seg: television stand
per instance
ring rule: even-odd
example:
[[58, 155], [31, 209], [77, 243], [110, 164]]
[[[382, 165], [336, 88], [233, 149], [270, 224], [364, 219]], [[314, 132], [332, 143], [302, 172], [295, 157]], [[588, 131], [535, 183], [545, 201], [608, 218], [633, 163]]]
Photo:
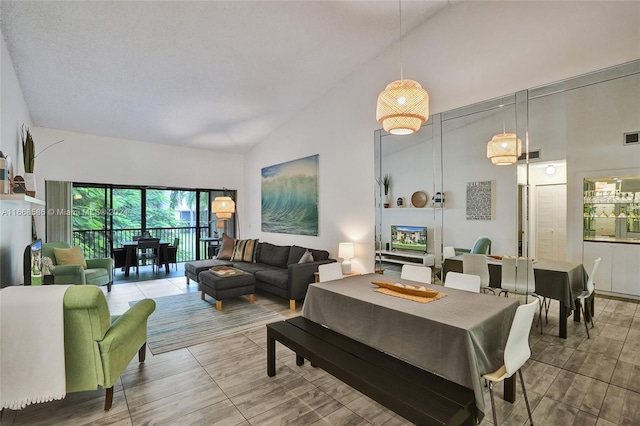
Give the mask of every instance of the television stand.
[[435, 262], [435, 256], [432, 254], [396, 250], [392, 251], [382, 250], [378, 250], [376, 253], [376, 261], [400, 264], [409, 264], [427, 266], [434, 266]]

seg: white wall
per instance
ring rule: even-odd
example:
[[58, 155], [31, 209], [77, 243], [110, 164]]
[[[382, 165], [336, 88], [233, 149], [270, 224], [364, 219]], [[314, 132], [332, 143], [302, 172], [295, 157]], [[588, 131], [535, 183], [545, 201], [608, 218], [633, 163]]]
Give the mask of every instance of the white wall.
[[[190, 188], [239, 189], [243, 187], [243, 178], [244, 174], [242, 156], [238, 154], [222, 153], [206, 150], [105, 137], [38, 127], [34, 127], [32, 132], [36, 149], [35, 172], [37, 183], [37, 197], [44, 200], [45, 180], [55, 180], [80, 182], [180, 187]], [[37, 224], [38, 236], [45, 236], [44, 218], [38, 218]], [[242, 191], [239, 191], [238, 209], [241, 216], [243, 213]], [[63, 139], [62, 143], [50, 146]]]
[[[24, 170], [21, 153], [20, 142], [20, 127], [23, 123], [27, 126], [31, 126], [31, 119], [6, 46], [3, 37], [0, 33], [1, 44], [0, 59], [0, 149], [5, 156], [9, 155], [14, 165], [15, 174], [22, 174]], [[23, 279], [22, 266], [22, 257], [24, 249], [31, 241], [31, 221], [23, 216], [14, 216], [15, 209], [30, 209], [31, 205], [24, 203], [7, 203], [3, 201], [0, 205], [0, 213], [5, 212], [0, 218], [0, 286], [5, 286], [21, 283]]]
[[[380, 126], [374, 121], [377, 95], [387, 83], [399, 77], [399, 57], [397, 48], [388, 50], [340, 83], [245, 156], [246, 183], [245, 192], [249, 214], [244, 221], [244, 234], [279, 243], [292, 243], [328, 249], [335, 257], [338, 242], [348, 240], [356, 241], [356, 259], [352, 260], [354, 270], [364, 272], [374, 270], [374, 194], [373, 131]], [[404, 60], [404, 77], [418, 80], [430, 93], [432, 113], [444, 111], [640, 58], [640, 30], [637, 24], [640, 13], [640, 2], [465, 2], [454, 5], [416, 29], [403, 40]], [[280, 234], [265, 234], [260, 231], [260, 169], [264, 166], [320, 153], [320, 233], [317, 238]], [[502, 228], [495, 232], [512, 233], [516, 231]]]
[[573, 112], [567, 119], [566, 137], [567, 145], [567, 189], [568, 193], [567, 208], [568, 213], [567, 228], [568, 238], [567, 250], [569, 260], [582, 261], [583, 253], [582, 235], [583, 229], [583, 178], [591, 176], [600, 176], [640, 174], [640, 145], [623, 146], [623, 133], [640, 130], [640, 74], [575, 90], [566, 95], [567, 109]]

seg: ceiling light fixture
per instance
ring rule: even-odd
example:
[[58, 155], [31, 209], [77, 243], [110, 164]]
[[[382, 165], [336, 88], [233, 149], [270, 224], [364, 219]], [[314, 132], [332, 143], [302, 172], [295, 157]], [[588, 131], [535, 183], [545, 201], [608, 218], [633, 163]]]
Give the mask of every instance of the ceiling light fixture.
[[502, 133], [494, 136], [487, 144], [487, 158], [491, 159], [492, 163], [495, 165], [508, 165], [516, 163], [518, 158], [522, 153], [522, 144], [521, 140], [517, 138], [515, 133]]
[[419, 83], [413, 80], [407, 80], [403, 79], [402, 57], [402, 19], [401, 0], [399, 0], [400, 42], [400, 79], [392, 82], [386, 86], [385, 90], [380, 93], [378, 97], [376, 113], [376, 119], [383, 127], [385, 131], [395, 135], [407, 135], [415, 132], [427, 121], [429, 114], [429, 96]]
[[551, 175], [555, 174], [556, 170], [555, 166], [553, 165], [549, 165], [545, 168], [545, 172], [547, 175]]

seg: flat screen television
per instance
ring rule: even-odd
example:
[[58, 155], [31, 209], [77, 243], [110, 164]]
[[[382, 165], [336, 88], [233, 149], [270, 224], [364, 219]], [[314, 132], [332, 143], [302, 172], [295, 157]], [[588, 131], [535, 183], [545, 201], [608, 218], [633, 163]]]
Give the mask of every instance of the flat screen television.
[[406, 250], [422, 252], [427, 252], [427, 226], [417, 226], [391, 225], [391, 246], [392, 250]]

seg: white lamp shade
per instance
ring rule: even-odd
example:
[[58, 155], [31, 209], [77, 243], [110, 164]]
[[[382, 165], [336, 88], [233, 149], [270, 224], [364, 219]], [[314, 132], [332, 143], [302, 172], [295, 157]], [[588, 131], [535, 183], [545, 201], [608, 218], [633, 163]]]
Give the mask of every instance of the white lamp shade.
[[383, 126], [384, 130], [392, 134], [399, 135], [404, 135], [416, 132], [428, 118], [429, 114], [429, 95], [418, 82], [411, 80], [397, 80], [387, 85], [384, 91], [380, 92], [377, 103], [376, 119]]
[[235, 211], [235, 203], [230, 197], [226, 196], [216, 197], [212, 203], [212, 213], [214, 213], [218, 219], [230, 219]]
[[521, 140], [517, 138], [515, 133], [504, 133], [495, 135], [487, 145], [487, 158], [491, 159], [492, 163], [495, 165], [507, 165], [516, 163], [519, 157], [522, 153], [522, 144]]
[[338, 257], [346, 259], [350, 259], [354, 257], [354, 244], [352, 243], [345, 242], [343, 243], [339, 243]]

